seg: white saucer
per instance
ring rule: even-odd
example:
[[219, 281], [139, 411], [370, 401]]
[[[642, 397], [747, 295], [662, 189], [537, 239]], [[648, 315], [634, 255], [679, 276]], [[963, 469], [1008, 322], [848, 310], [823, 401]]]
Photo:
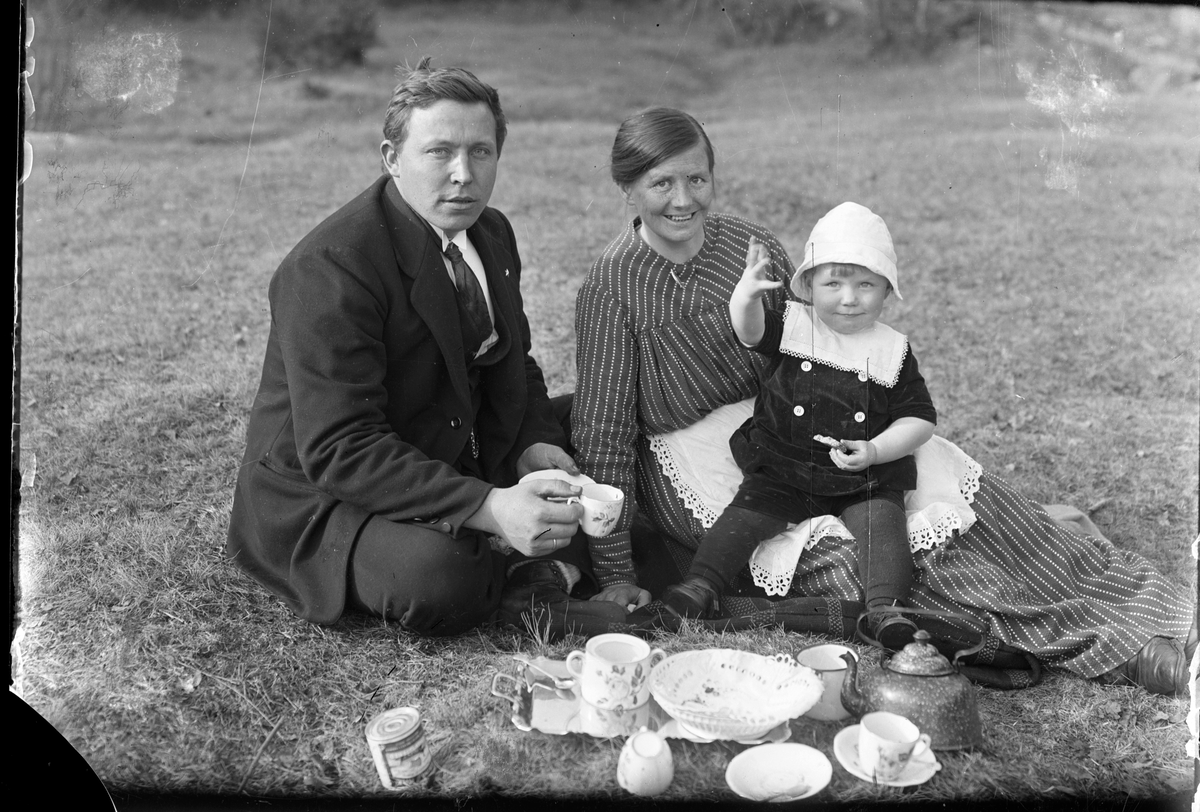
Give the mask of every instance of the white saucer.
[[858, 758], [858, 743], [859, 725], [852, 725], [842, 730], [836, 735], [833, 745], [834, 753], [839, 762], [849, 773], [862, 780], [872, 783], [895, 787], [905, 787], [921, 784], [929, 780], [942, 766], [932, 751], [928, 750], [912, 758], [900, 776], [891, 781], [875, 781], [872, 776], [863, 771]]
[[675, 719], [670, 719], [657, 732], [664, 737], [683, 739], [697, 743], [711, 743], [717, 741], [733, 741], [740, 744], [753, 745], [759, 745], [767, 743], [781, 743], [786, 741], [790, 738], [791, 732], [790, 724], [787, 720], [759, 737], [742, 739], [726, 739], [710, 737], [697, 732]]
[[519, 480], [521, 484], [532, 480], [547, 479], [551, 479], [563, 481], [572, 485], [581, 486], [589, 484], [594, 484], [595, 480], [588, 476], [583, 474], [573, 475], [559, 469], [547, 469], [532, 472], [526, 475]]
[[832, 767], [827, 757], [813, 747], [796, 743], [772, 743], [750, 748], [731, 759], [726, 771], [726, 780], [731, 789], [743, 798], [755, 801], [786, 802], [809, 797], [825, 788], [832, 778]]

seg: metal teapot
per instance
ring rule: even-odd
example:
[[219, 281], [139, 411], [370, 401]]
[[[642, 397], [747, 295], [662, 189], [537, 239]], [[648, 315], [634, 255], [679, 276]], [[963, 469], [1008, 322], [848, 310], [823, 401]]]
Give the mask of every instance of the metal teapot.
[[857, 660], [850, 654], [842, 654], [849, 668], [842, 685], [841, 698], [843, 706], [856, 716], [875, 711], [889, 711], [906, 717], [931, 737], [931, 748], [938, 750], [954, 750], [982, 745], [982, 724], [979, 714], [974, 686], [957, 669], [957, 660], [971, 653], [971, 649], [956, 652], [954, 665], [931, 644], [929, 632], [918, 630], [914, 635], [914, 640], [889, 659], [882, 657], [879, 668], [863, 673], [860, 680]]

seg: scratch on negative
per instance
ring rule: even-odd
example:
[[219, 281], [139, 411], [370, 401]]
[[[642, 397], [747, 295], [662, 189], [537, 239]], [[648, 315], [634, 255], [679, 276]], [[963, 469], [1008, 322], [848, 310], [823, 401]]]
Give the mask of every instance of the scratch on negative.
[[[783, 92], [793, 120], [798, 129], [799, 123], [793, 107], [790, 101], [790, 96], [787, 90], [786, 82], [782, 76], [782, 72], [777, 62], [776, 64], [777, 72], [781, 82], [781, 88]], [[815, 163], [815, 159], [813, 155], [810, 139], [804, 139], [806, 150], [808, 153], [810, 161]]]
[[93, 268], [89, 266], [82, 274], [75, 279], [69, 282], [54, 288], [41, 295], [46, 295], [74, 284], [79, 281], [85, 276], [93, 270]]
[[688, 35], [697, 8], [699, 4], [699, 0], [695, 0], [691, 13], [689, 15], [688, 22], [683, 36], [680, 41], [671, 63], [664, 73], [663, 79], [658, 90], [655, 95], [656, 100], [663, 89], [668, 76], [680, 53]]
[[271, 24], [273, 5], [273, 0], [269, 1], [268, 8], [268, 19], [264, 41], [263, 56], [260, 74], [260, 82], [256, 98], [256, 102], [247, 143], [247, 148], [242, 171], [236, 191], [234, 200], [229, 213], [222, 225], [212, 252], [205, 267], [195, 279], [184, 287], [194, 287], [199, 281], [210, 269], [217, 250], [221, 247], [225, 229], [235, 213], [247, 170], [258, 113], [261, 101], [262, 90], [265, 83], [266, 60]]

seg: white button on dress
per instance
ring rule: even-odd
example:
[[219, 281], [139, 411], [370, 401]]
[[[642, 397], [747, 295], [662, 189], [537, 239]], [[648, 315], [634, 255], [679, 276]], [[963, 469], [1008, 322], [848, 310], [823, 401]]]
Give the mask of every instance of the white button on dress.
[[865, 413], [861, 411], [855, 413], [854, 417], [855, 421], [860, 423], [865, 421], [866, 417]]
[[800, 417], [804, 415], [805, 411], [803, 406], [798, 405], [794, 407], [793, 412], [795, 416]]

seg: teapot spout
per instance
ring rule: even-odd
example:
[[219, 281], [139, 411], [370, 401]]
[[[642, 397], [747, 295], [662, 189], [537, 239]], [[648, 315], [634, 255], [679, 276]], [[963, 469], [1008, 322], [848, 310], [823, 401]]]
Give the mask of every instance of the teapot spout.
[[841, 704], [853, 715], [860, 718], [867, 710], [866, 703], [858, 685], [858, 661], [851, 653], [844, 653], [840, 656], [847, 664], [848, 670], [843, 681], [840, 694]]

